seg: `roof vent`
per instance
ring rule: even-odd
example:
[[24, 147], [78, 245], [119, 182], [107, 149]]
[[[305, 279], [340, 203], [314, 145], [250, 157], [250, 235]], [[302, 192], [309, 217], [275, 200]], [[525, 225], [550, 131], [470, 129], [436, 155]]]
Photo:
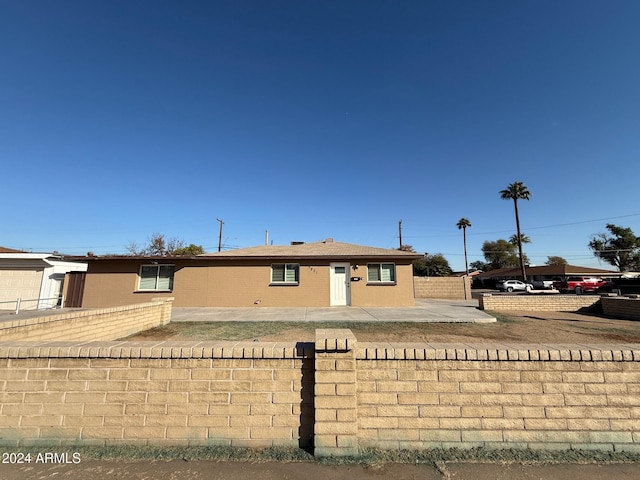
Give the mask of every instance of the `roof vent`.
[[306, 242], [300, 241], [291, 241], [290, 244], [293, 245], [301, 245], [305, 243]]
[[334, 243], [334, 239], [331, 237], [329, 237], [325, 239], [323, 243]]

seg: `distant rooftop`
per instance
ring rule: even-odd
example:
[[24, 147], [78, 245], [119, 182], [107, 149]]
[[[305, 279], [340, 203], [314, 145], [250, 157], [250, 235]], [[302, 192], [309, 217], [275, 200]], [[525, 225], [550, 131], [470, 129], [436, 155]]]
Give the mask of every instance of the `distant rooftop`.
[[10, 248], [0, 246], [0, 253], [27, 253], [23, 251], [22, 250], [18, 250]]
[[[595, 268], [570, 265], [543, 265], [539, 266], [530, 266], [525, 268], [527, 275], [563, 276], [578, 275], [611, 275], [620, 274], [620, 272]], [[522, 275], [519, 267], [510, 267], [506, 268], [486, 271], [478, 275], [479, 278], [489, 278], [498, 276], [511, 277], [518, 277]]]

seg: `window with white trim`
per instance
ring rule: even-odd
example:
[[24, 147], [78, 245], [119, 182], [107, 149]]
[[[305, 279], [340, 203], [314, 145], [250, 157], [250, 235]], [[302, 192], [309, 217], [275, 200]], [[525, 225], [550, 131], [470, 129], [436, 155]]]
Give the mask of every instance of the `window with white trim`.
[[271, 284], [299, 284], [299, 264], [271, 264]]
[[395, 264], [391, 263], [368, 263], [367, 266], [367, 281], [370, 283], [395, 283], [396, 279], [395, 270]]
[[174, 275], [175, 265], [142, 265], [140, 269], [138, 290], [143, 291], [169, 291], [173, 290]]

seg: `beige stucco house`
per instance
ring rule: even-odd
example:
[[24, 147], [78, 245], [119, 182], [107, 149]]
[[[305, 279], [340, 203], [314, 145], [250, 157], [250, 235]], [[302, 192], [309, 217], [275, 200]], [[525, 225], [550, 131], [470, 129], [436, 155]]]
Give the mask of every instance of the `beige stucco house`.
[[403, 251], [336, 242], [328, 239], [320, 242], [275, 246], [261, 246], [194, 256], [143, 257], [127, 256], [81, 257], [89, 265], [84, 285], [82, 307], [105, 307], [144, 302], [157, 297], [174, 297], [174, 307], [216, 307], [363, 306], [414, 306], [412, 261], [422, 255]]

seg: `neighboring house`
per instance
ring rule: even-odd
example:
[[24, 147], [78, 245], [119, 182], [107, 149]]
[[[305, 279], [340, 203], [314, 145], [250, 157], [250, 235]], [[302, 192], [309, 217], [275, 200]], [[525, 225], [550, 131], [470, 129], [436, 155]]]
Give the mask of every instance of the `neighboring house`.
[[[543, 265], [539, 266], [530, 266], [526, 267], [527, 282], [550, 280], [563, 280], [570, 276], [583, 276], [612, 277], [620, 276], [620, 272], [617, 272], [594, 268], [569, 265]], [[520, 267], [510, 267], [483, 272], [475, 277], [474, 281], [481, 281], [486, 286], [492, 286], [497, 280], [516, 279], [522, 280]]]
[[50, 308], [60, 305], [62, 291], [65, 274], [71, 271], [86, 271], [87, 267], [86, 263], [80, 263], [63, 261], [61, 255], [46, 253], [29, 253], [0, 246], [0, 310], [15, 310], [19, 298], [21, 309], [43, 309]]
[[328, 239], [320, 242], [296, 244], [284, 246], [260, 246], [197, 256], [153, 257], [127, 256], [85, 257], [74, 259], [89, 262], [84, 287], [82, 307], [104, 307], [144, 302], [156, 297], [174, 297], [174, 307], [284, 307], [353, 305], [358, 306], [414, 306], [412, 262], [422, 254], [343, 243]]

